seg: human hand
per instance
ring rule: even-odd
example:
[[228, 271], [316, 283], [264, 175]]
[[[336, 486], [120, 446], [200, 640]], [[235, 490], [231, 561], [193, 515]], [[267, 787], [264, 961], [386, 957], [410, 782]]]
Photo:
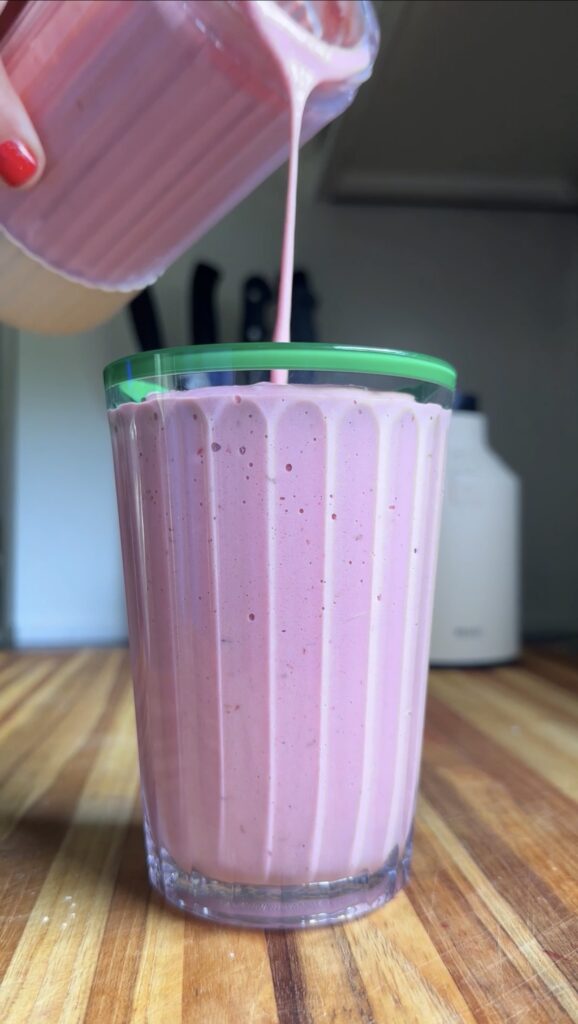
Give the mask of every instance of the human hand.
[[[2, 62], [0, 60], [0, 177], [5, 184], [16, 188], [33, 186], [43, 174], [45, 163], [45, 156], [39, 138], [22, 102], [12, 86]], [[0, 0], [0, 16], [9, 1]]]

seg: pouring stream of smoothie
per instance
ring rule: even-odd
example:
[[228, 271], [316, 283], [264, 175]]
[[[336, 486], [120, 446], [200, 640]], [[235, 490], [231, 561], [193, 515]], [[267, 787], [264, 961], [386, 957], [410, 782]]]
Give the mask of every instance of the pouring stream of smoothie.
[[[291, 317], [295, 240], [296, 208], [300, 138], [304, 109], [314, 84], [314, 76], [289, 59], [284, 77], [287, 89], [290, 108], [290, 143], [287, 188], [277, 312], [273, 340], [282, 343], [291, 342]], [[288, 370], [271, 370], [271, 383], [285, 384], [288, 382]]]
[[[288, 175], [277, 312], [273, 340], [282, 343], [290, 342], [293, 271], [294, 263], [296, 205], [298, 174], [299, 148], [305, 109], [311, 94], [319, 87], [330, 82], [341, 83], [362, 71], [369, 61], [369, 54], [365, 47], [352, 48], [338, 44], [328, 46], [319, 20], [310, 10], [309, 15], [315, 21], [305, 42], [302, 24], [298, 25], [272, 5], [268, 6], [265, 16], [260, 0], [256, 0], [249, 8], [259, 33], [274, 59], [286, 94], [290, 118], [290, 138]], [[271, 383], [286, 384], [288, 380], [288, 370], [271, 370]], [[311, 339], [299, 338], [305, 342]]]
[[[287, 82], [291, 106], [290, 147], [285, 215], [277, 312], [273, 340], [279, 342], [290, 342], [290, 335], [295, 238], [296, 206], [298, 175], [299, 145], [303, 113], [310, 89], [297, 84], [296, 77], [292, 75]], [[283, 376], [287, 371], [271, 371], [275, 374]], [[276, 379], [278, 383], [287, 383], [282, 379]]]
[[[298, 177], [299, 147], [305, 106], [312, 92], [327, 76], [327, 69], [312, 55], [307, 59], [302, 43], [299, 39], [293, 42], [286, 23], [281, 34], [275, 18], [262, 18], [258, 4], [253, 6], [253, 15], [260, 34], [275, 60], [286, 94], [290, 117], [290, 137], [288, 175], [276, 322], [272, 339], [283, 344], [291, 341], [291, 316], [295, 239], [296, 206]], [[288, 380], [288, 370], [272, 370], [270, 375], [271, 383], [286, 384]]]

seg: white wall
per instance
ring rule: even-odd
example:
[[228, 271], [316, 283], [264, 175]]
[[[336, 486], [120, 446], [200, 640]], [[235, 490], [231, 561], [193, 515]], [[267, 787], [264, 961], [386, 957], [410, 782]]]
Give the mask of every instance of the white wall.
[[[462, 388], [479, 392], [489, 415], [494, 446], [523, 477], [525, 504], [524, 621], [532, 632], [574, 631], [578, 622], [578, 544], [575, 537], [578, 502], [578, 229], [575, 215], [323, 205], [314, 200], [321, 144], [312, 143], [304, 159], [297, 246], [298, 262], [310, 271], [321, 302], [318, 318], [322, 341], [382, 345], [428, 351], [456, 362]], [[16, 580], [13, 629], [20, 642], [116, 638], [124, 629], [110, 457], [102, 406], [100, 372], [104, 363], [132, 346], [123, 315], [110, 325], [83, 338], [51, 341], [24, 334], [21, 339], [19, 381]], [[223, 340], [237, 339], [240, 320], [240, 291], [243, 278], [253, 272], [276, 275], [281, 234], [284, 175], [278, 173], [163, 276], [156, 289], [167, 335], [172, 345], [188, 342], [186, 287], [197, 259], [217, 263], [226, 274], [221, 289]]]
[[22, 333], [18, 342], [17, 413], [15, 436], [12, 610], [11, 631], [13, 642], [18, 646], [116, 641], [126, 637], [126, 627], [112, 465], [101, 377], [104, 364], [133, 348], [130, 333], [123, 317], [105, 328], [72, 338], [54, 340]]

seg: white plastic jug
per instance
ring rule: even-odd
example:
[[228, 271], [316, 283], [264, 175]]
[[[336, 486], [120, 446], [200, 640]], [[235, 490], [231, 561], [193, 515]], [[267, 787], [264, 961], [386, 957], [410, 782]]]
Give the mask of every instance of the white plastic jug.
[[457, 410], [453, 413], [449, 431], [445, 492], [440, 541], [430, 658], [432, 664], [461, 666], [497, 664], [515, 659], [520, 651], [520, 527], [521, 493], [519, 478], [489, 447], [487, 417], [478, 411]]

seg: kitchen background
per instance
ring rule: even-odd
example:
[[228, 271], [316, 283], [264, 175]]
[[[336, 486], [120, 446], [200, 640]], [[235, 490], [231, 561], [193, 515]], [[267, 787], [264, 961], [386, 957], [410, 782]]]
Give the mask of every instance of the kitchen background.
[[[462, 390], [476, 392], [489, 417], [492, 445], [521, 477], [523, 489], [523, 624], [526, 635], [561, 636], [576, 633], [578, 618], [578, 545], [575, 540], [578, 503], [578, 186], [578, 76], [572, 46], [578, 27], [576, 5], [557, 3], [402, 2], [380, 5], [384, 39], [375, 76], [340, 124], [303, 150], [298, 218], [297, 265], [307, 270], [318, 301], [316, 320], [321, 341], [389, 346], [431, 352], [456, 364]], [[4, 328], [0, 340], [0, 429], [1, 621], [4, 637], [19, 646], [114, 642], [127, 636], [112, 468], [102, 389], [102, 366], [136, 347], [128, 313], [124, 312], [102, 328], [75, 337], [49, 338]], [[192, 269], [200, 260], [219, 266], [224, 274], [218, 293], [222, 340], [239, 339], [242, 283], [254, 272], [273, 280], [278, 270], [285, 171], [273, 176], [165, 274], [153, 290], [169, 344], [189, 343], [188, 294]]]

